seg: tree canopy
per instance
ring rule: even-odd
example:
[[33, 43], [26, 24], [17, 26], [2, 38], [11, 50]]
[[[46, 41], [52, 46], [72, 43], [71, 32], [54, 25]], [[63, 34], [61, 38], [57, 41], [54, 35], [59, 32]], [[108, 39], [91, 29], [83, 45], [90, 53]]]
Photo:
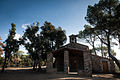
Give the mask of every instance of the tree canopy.
[[64, 29], [63, 31], [61, 27], [55, 28], [55, 26], [51, 24], [51, 23], [46, 21], [44, 24], [45, 25], [41, 27], [42, 31], [41, 30], [41, 34], [45, 39], [46, 41], [47, 39], [48, 45], [49, 43], [48, 50], [50, 50], [51, 51], [59, 48], [66, 42], [67, 38], [66, 37], [65, 31]]
[[[98, 37], [102, 42], [103, 43], [107, 46], [108, 50], [109, 57], [111, 57], [116, 63], [119, 67], [120, 69], [120, 63], [111, 53], [111, 41], [112, 43], [111, 39], [113, 38], [117, 39], [115, 38], [118, 38], [120, 31], [119, 24], [120, 24], [119, 20], [120, 21], [118, 14], [120, 12], [119, 9], [120, 11], [119, 6], [120, 4], [118, 0], [100, 0], [97, 4], [93, 5], [94, 6], [89, 5], [87, 10], [87, 14], [85, 18], [88, 22], [89, 23], [94, 27], [93, 29], [95, 34], [96, 31], [96, 34]], [[102, 38], [101, 38], [99, 33], [101, 33], [105, 38], [106, 36], [106, 40], [105, 40]]]
[[39, 27], [39, 23], [36, 24], [34, 23], [30, 25], [28, 25], [25, 31], [23, 36], [22, 37], [21, 39], [20, 37], [20, 44], [23, 44], [28, 51], [28, 55], [29, 53], [34, 63], [33, 68], [34, 70], [37, 66], [38, 65], [39, 67], [39, 71], [41, 68], [41, 62], [45, 60], [46, 60], [47, 53], [51, 51], [59, 48], [66, 42], [66, 37], [64, 29], [63, 31], [61, 27], [55, 28], [55, 26], [51, 24], [52, 23], [46, 21], [43, 26]]
[[91, 45], [93, 49], [94, 54], [97, 55], [95, 48], [95, 41], [98, 39], [96, 35], [93, 31], [92, 27], [89, 25], [85, 25], [84, 28], [86, 29], [79, 31], [78, 37], [80, 38], [78, 39], [85, 39], [85, 41]]

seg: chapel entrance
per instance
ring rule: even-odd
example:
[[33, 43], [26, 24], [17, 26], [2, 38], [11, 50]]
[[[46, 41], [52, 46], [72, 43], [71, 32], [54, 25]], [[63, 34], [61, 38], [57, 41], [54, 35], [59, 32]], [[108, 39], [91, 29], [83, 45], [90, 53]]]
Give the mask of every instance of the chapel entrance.
[[104, 73], [108, 72], [108, 65], [107, 61], [102, 61], [103, 68], [103, 72], [106, 72]]
[[79, 51], [80, 52], [70, 51], [69, 58], [69, 68], [70, 70], [68, 71], [73, 72], [77, 72], [77, 71], [85, 69], [84, 68], [84, 63], [83, 56], [83, 52]]
[[54, 54], [53, 57], [54, 57], [53, 62], [53, 68], [56, 68], [58, 72], [63, 72], [64, 70], [64, 53], [62, 52], [57, 53], [59, 54]]

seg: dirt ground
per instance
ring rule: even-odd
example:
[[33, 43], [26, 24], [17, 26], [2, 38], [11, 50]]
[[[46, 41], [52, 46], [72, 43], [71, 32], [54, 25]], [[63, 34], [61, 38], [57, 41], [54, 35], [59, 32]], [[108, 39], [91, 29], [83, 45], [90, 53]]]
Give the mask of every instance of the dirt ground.
[[5, 72], [3, 73], [0, 72], [0, 80], [120, 80], [120, 74], [93, 74], [92, 77], [81, 77], [77, 75], [68, 75], [61, 73], [55, 73], [53, 74], [42, 72], [43, 73], [39, 72], [32, 71], [30, 67], [28, 68], [7, 68]]

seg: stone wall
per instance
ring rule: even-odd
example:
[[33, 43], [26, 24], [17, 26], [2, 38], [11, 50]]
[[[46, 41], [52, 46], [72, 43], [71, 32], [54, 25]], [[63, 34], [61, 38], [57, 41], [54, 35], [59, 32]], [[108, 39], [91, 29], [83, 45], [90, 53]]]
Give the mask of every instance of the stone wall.
[[108, 72], [106, 73], [113, 73], [115, 69], [115, 67], [114, 63], [111, 59], [105, 58], [99, 56], [93, 55], [91, 55], [92, 65], [92, 72], [95, 73], [103, 73], [103, 66], [102, 61], [106, 61], [108, 66]]
[[61, 48], [66, 48], [78, 50], [84, 51], [88, 51], [88, 46], [86, 46], [81, 44], [75, 43], [70, 43], [66, 45]]
[[68, 51], [64, 51], [64, 72], [68, 74], [69, 70], [69, 52]]
[[110, 71], [108, 72], [113, 73], [115, 72], [115, 64], [112, 59], [111, 61], [110, 59]]
[[84, 74], [85, 72], [87, 76], [92, 76], [92, 69], [91, 58], [89, 52], [90, 51], [85, 51], [83, 52], [84, 60]]
[[53, 54], [52, 53], [48, 53], [47, 56], [47, 62], [46, 67], [47, 65], [46, 69], [48, 73], [54, 72], [53, 67]]

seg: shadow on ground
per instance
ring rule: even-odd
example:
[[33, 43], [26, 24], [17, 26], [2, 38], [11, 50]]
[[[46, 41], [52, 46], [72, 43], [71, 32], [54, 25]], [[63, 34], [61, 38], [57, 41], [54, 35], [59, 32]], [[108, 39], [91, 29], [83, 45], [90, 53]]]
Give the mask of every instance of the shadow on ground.
[[16, 70], [7, 70], [3, 73], [0, 72], [0, 80], [120, 80], [120, 74], [115, 73], [117, 74], [93, 74], [92, 77], [84, 77], [76, 75], [68, 75], [61, 73], [56, 73], [50, 74], [52, 73], [46, 73], [44, 70], [40, 72], [34, 71], [31, 69], [20, 69]]

